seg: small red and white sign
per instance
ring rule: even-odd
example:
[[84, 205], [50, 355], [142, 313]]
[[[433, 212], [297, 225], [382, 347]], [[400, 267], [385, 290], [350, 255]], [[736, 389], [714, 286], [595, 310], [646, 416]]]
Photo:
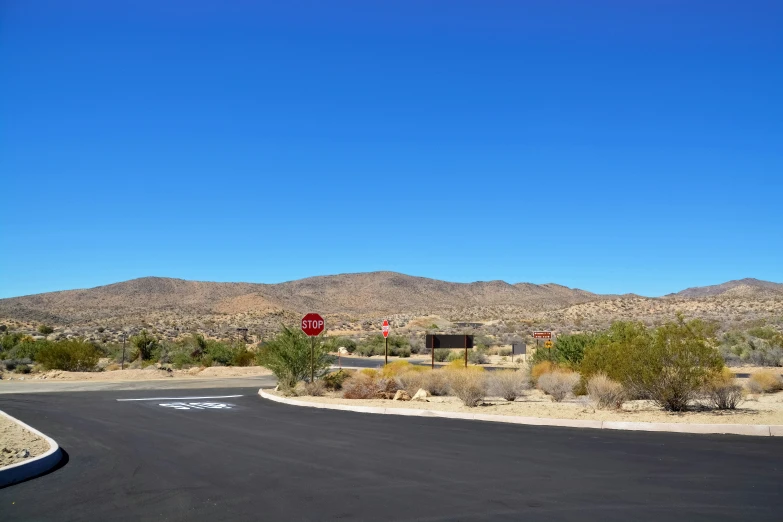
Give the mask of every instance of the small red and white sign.
[[324, 320], [318, 313], [309, 313], [303, 317], [301, 324], [301, 328], [306, 335], [312, 337], [317, 336], [324, 330], [325, 324]]
[[382, 329], [383, 337], [387, 338], [389, 334], [390, 328], [388, 321], [389, 320], [384, 320], [382, 325]]
[[551, 339], [552, 337], [552, 332], [550, 331], [535, 331], [537, 332], [533, 332], [533, 337], [536, 339]]

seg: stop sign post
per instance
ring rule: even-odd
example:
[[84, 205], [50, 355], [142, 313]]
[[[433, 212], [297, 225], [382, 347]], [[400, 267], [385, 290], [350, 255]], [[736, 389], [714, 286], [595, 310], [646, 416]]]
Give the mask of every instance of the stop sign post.
[[385, 364], [388, 364], [388, 341], [389, 329], [390, 329], [389, 325], [388, 320], [384, 320], [382, 326], [382, 332], [383, 336], [385, 339]]
[[324, 319], [317, 313], [307, 313], [302, 319], [301, 324], [301, 328], [304, 333], [311, 338], [311, 383], [314, 382], [314, 353], [315, 337], [316, 337], [323, 332], [325, 325]]

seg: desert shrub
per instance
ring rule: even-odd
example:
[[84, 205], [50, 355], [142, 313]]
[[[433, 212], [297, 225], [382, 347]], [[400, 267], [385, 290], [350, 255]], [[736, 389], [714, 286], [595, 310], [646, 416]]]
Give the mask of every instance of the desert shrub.
[[395, 380], [381, 376], [378, 372], [371, 374], [367, 372], [358, 372], [343, 382], [343, 397], [349, 399], [392, 398], [394, 394], [399, 388]]
[[16, 366], [14, 370], [15, 373], [24, 374], [29, 374], [31, 371], [31, 366], [27, 364], [22, 363], [17, 365]]
[[472, 367], [455, 370], [450, 370], [446, 371], [450, 392], [459, 398], [467, 407], [474, 407], [479, 405], [487, 394], [488, 390], [488, 380], [483, 368]]
[[66, 371], [94, 371], [102, 353], [92, 344], [86, 341], [79, 339], [73, 339], [50, 343], [40, 349], [37, 355], [37, 362], [41, 364], [45, 369], [50, 370], [56, 369]]
[[171, 353], [169, 356], [170, 363], [174, 368], [179, 369], [193, 365], [196, 361], [191, 357], [189, 352], [185, 350], [181, 349]]
[[605, 373], [610, 379], [620, 382], [632, 398], [648, 398], [666, 410], [683, 411], [698, 394], [711, 376], [722, 369], [723, 361], [717, 349], [713, 347], [715, 326], [699, 320], [686, 321], [679, 314], [676, 321], [666, 323], [654, 330], [648, 330], [642, 323], [624, 322], [615, 322], [609, 330], [596, 338], [595, 342], [587, 347], [580, 368], [586, 379], [598, 373]]
[[537, 385], [539, 378], [544, 374], [552, 372], [557, 367], [550, 361], [542, 361], [532, 366], [530, 373], [531, 381], [534, 385]]
[[[311, 368], [311, 340], [301, 331], [283, 327], [282, 331], [272, 340], [262, 346], [257, 353], [257, 360], [259, 364], [268, 368], [274, 373], [280, 383], [292, 389], [299, 380], [310, 380]], [[315, 341], [314, 358], [314, 372], [316, 377], [321, 377], [327, 373], [335, 358], [329, 354], [328, 349], [319, 338]]]
[[317, 380], [313, 382], [300, 381], [296, 386], [294, 394], [300, 396], [312, 396], [316, 397], [324, 395], [326, 388], [324, 382], [321, 380]]
[[345, 337], [331, 337], [333, 338], [328, 338], [325, 342], [330, 352], [337, 352], [340, 348], [344, 348], [350, 354], [354, 353], [357, 347], [357, 343], [353, 340]]
[[637, 353], [646, 351], [652, 342], [652, 338], [650, 333], [643, 323], [636, 322], [616, 321], [607, 331], [596, 337], [593, 343], [586, 347], [579, 369], [580, 373], [588, 380], [593, 374], [604, 373], [612, 380], [623, 383], [631, 372], [631, 360]]
[[343, 384], [350, 375], [348, 371], [342, 369], [336, 372], [332, 372], [327, 374], [322, 377], [322, 381], [327, 390], [338, 390], [342, 389]]
[[538, 378], [537, 387], [547, 394], [552, 396], [555, 401], [559, 402], [566, 398], [567, 395], [572, 392], [575, 386], [579, 383], [580, 377], [578, 373], [561, 370], [556, 370], [552, 372], [545, 373]]
[[722, 356], [728, 365], [750, 364], [760, 366], [783, 366], [783, 334], [779, 333], [770, 327], [757, 327], [744, 332], [734, 331], [728, 332], [722, 337], [719, 349]]
[[244, 347], [236, 350], [231, 364], [234, 366], [241, 366], [239, 367], [251, 366], [255, 363], [255, 354]]
[[395, 356], [403, 358], [407, 358], [411, 356], [411, 347], [396, 347], [392, 348], [390, 345], [389, 351], [389, 355]]
[[499, 348], [498, 351], [497, 355], [504, 357], [507, 357], [512, 356], [512, 349], [510, 348]]
[[552, 348], [548, 349], [541, 347], [534, 352], [530, 358], [530, 363], [534, 365], [544, 361], [550, 361], [562, 367], [566, 367], [577, 368], [581, 363], [584, 357], [585, 351], [597, 340], [596, 334], [586, 333], [578, 334], [565, 334], [557, 336]]
[[528, 386], [526, 377], [522, 371], [514, 370], [502, 370], [489, 372], [489, 391], [490, 395], [503, 397], [506, 401], [513, 401], [522, 394], [522, 393]]
[[14, 347], [25, 337], [23, 334], [17, 332], [15, 333], [4, 333], [0, 338], [0, 352], [8, 352]]
[[424, 376], [421, 387], [434, 396], [445, 396], [449, 394], [449, 385], [447, 373], [443, 370], [431, 370], [423, 374]]
[[604, 409], [608, 408], [617, 409], [621, 408], [626, 398], [626, 394], [622, 384], [614, 381], [602, 373], [594, 374], [587, 382], [586, 387], [587, 394], [595, 405], [600, 409]]
[[[376, 335], [368, 338], [361, 342], [356, 348], [356, 353], [364, 356], [383, 355], [386, 353], [385, 347], [386, 341], [382, 335]], [[388, 345], [389, 355], [404, 357], [409, 357], [411, 353], [408, 339], [401, 336], [390, 335], [388, 338]]]
[[192, 333], [191, 336], [183, 341], [183, 346], [189, 350], [191, 358], [195, 360], [201, 359], [207, 350], [208, 344], [207, 340], [200, 334], [196, 333]]
[[752, 375], [748, 381], [747, 385], [749, 390], [753, 393], [767, 393], [780, 391], [783, 387], [783, 381], [777, 373], [770, 371], [760, 371]]
[[121, 365], [116, 363], [111, 363], [105, 367], [104, 371], [116, 371], [121, 369]]
[[406, 361], [394, 361], [380, 368], [380, 374], [384, 377], [393, 377], [408, 370], [413, 366], [410, 362]]
[[36, 360], [38, 352], [44, 347], [50, 345], [52, 341], [40, 340], [33, 340], [30, 336], [25, 336], [11, 349], [7, 352], [8, 358], [15, 359], [25, 359]]
[[451, 350], [447, 349], [435, 349], [434, 352], [434, 358], [436, 362], [446, 362], [449, 357], [451, 353]]
[[744, 391], [742, 387], [734, 381], [733, 374], [726, 367], [722, 372], [718, 373], [711, 377], [704, 387], [704, 394], [706, 399], [712, 407], [722, 410], [735, 409], [742, 399], [744, 395]]
[[130, 338], [131, 345], [133, 348], [130, 359], [134, 360], [139, 357], [143, 360], [147, 360], [151, 359], [153, 352], [157, 349], [159, 344], [157, 339], [149, 334], [145, 328], [137, 335]]
[[50, 326], [42, 324], [38, 326], [37, 330], [40, 334], [44, 335], [48, 335], [54, 332], [54, 328]]
[[395, 376], [395, 380], [400, 388], [407, 391], [412, 394], [413, 394], [421, 388], [426, 389], [427, 371], [423, 372], [405, 372]]
[[450, 350], [446, 360], [448, 362], [460, 361], [464, 363], [465, 355], [463, 350]]

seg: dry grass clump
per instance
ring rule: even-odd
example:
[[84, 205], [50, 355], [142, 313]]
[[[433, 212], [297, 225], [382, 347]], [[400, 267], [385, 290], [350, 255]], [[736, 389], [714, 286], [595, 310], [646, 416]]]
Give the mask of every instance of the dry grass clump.
[[408, 371], [395, 376], [395, 380], [400, 388], [407, 391], [412, 394], [416, 392], [419, 388], [427, 389], [426, 384], [428, 372], [416, 371]]
[[602, 409], [620, 409], [627, 396], [625, 390], [621, 384], [611, 379], [603, 373], [598, 373], [590, 378], [587, 383], [586, 389], [588, 395], [597, 408]]
[[449, 394], [449, 384], [447, 372], [443, 370], [430, 370], [423, 374], [425, 376], [421, 387], [428, 391], [432, 396], [445, 396]]
[[317, 380], [313, 382], [300, 381], [294, 389], [294, 395], [299, 396], [312, 396], [314, 397], [323, 396], [326, 390], [326, 384], [321, 380]]
[[500, 370], [489, 373], [489, 393], [493, 396], [499, 396], [510, 402], [513, 401], [523, 393], [528, 387], [527, 379], [522, 371], [514, 370]]
[[538, 363], [533, 366], [530, 372], [531, 380], [534, 385], [537, 385], [539, 379], [541, 375], [552, 372], [556, 367], [552, 362], [548, 361], [543, 361]]
[[751, 376], [747, 384], [749, 390], [753, 393], [768, 393], [780, 391], [783, 387], [783, 381], [779, 375], [771, 371], [765, 370], [756, 373]]
[[372, 399], [376, 398], [391, 399], [399, 388], [395, 379], [383, 377], [377, 372], [368, 372], [362, 371], [347, 379], [342, 385], [343, 393], [343, 397], [349, 399]]
[[539, 389], [552, 396], [556, 402], [562, 401], [568, 394], [572, 392], [574, 388], [580, 381], [580, 377], [578, 373], [561, 370], [557, 370], [552, 372], [542, 374], [538, 379], [537, 384]]
[[474, 368], [453, 369], [446, 372], [447, 376], [450, 392], [459, 398], [465, 406], [474, 407], [479, 405], [487, 394], [488, 388], [488, 380], [483, 368]]

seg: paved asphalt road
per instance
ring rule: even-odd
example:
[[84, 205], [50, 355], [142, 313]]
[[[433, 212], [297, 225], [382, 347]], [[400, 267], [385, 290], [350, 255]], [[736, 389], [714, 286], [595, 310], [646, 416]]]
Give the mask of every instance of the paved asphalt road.
[[[259, 520], [280, 521], [303, 520], [545, 520], [606, 521], [665, 520], [781, 520], [783, 491], [783, 439], [618, 432], [518, 426], [456, 420], [396, 417], [300, 408], [264, 401], [254, 388], [110, 391], [0, 395], [0, 408], [56, 438], [68, 455], [67, 463], [49, 474], [0, 490], [0, 519], [4, 521], [67, 520]], [[206, 399], [174, 399], [225, 395], [241, 397]], [[156, 400], [122, 401], [116, 400], [160, 397]]]

